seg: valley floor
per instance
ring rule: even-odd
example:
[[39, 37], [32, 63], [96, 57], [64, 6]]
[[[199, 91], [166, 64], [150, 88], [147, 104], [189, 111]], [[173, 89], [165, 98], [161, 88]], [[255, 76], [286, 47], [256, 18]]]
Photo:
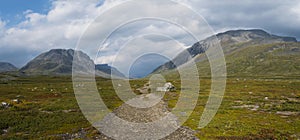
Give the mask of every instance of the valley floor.
[[[201, 139], [300, 139], [300, 77], [228, 77], [226, 89], [222, 104], [213, 120], [203, 129], [198, 129], [198, 123], [206, 103], [210, 89], [210, 78], [200, 78], [201, 88], [196, 108], [184, 125], [194, 130], [196, 136]], [[48, 77], [44, 76], [28, 77], [16, 77], [12, 75], [0, 75], [0, 102], [8, 103], [0, 108], [0, 139], [67, 139], [76, 138], [83, 139], [87, 138], [96, 139], [100, 139], [104, 137], [93, 127], [89, 123], [82, 114], [77, 104], [73, 91], [71, 77]], [[114, 92], [111, 81], [107, 79], [97, 78], [97, 86], [101, 96], [109, 109], [113, 110], [122, 105], [123, 103]], [[167, 92], [164, 99], [170, 109], [174, 107], [180, 94], [180, 80], [170, 80], [178, 89], [173, 92]], [[144, 79], [130, 81], [132, 89], [138, 94], [140, 94], [136, 89], [141, 87], [148, 81]]]

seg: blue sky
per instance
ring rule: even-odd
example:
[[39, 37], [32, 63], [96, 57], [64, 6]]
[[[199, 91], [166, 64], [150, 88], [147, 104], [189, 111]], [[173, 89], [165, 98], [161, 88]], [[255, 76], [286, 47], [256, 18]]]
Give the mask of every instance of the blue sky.
[[[18, 67], [22, 67], [32, 59], [41, 53], [56, 48], [75, 48], [78, 40], [88, 25], [102, 12], [119, 4], [125, 0], [23, 0], [1, 0], [0, 5], [0, 61], [10, 62]], [[201, 15], [210, 26], [214, 33], [222, 32], [234, 29], [251, 29], [256, 28], [263, 29], [272, 34], [296, 37], [299, 41], [300, 37], [300, 1], [293, 0], [287, 1], [282, 1], [266, 0], [262, 1], [246, 0], [228, 0], [224, 1], [216, 0], [175, 0], [188, 6]], [[155, 25], [153, 24], [137, 23], [133, 26], [128, 26], [128, 29], [122, 30], [121, 34], [124, 40], [132, 38], [131, 33], [136, 31], [159, 32], [174, 34], [176, 39], [180, 40], [184, 40], [185, 35], [174, 27], [159, 24]], [[168, 8], [163, 7], [155, 10], [145, 0], [145, 4], [139, 5], [145, 9], [145, 13], [156, 13], [159, 9], [162, 14], [166, 14], [172, 16], [181, 16], [180, 19], [186, 19], [188, 26], [199, 28], [199, 21], [182, 14], [181, 9], [177, 9], [171, 6]], [[99, 29], [105, 30], [112, 28], [113, 23], [129, 15], [140, 14], [136, 11], [137, 5], [131, 5], [131, 7], [126, 7], [125, 11], [120, 13], [116, 12], [107, 17], [105, 24], [99, 25]], [[111, 63], [116, 56], [116, 48], [105, 48], [102, 54], [99, 58], [95, 59], [95, 63]], [[145, 39], [143, 40], [137, 40], [142, 44], [149, 44], [154, 43], [162, 45], [155, 48], [158, 51], [168, 45], [166, 41], [157, 39]], [[92, 56], [95, 51], [91, 49], [86, 49], [83, 51]], [[178, 49], [168, 49], [168, 54], [176, 54]], [[181, 42], [183, 47], [187, 47], [194, 42]], [[125, 55], [119, 60], [129, 60], [130, 55]], [[144, 51], [142, 47], [134, 50], [138, 54]], [[164, 62], [158, 60], [153, 66]], [[115, 41], [115, 46], [119, 46], [118, 41]], [[154, 7], [159, 7], [163, 4], [159, 4]]]
[[51, 2], [48, 0], [2, 0], [0, 6], [0, 16], [2, 19], [3, 20], [8, 21], [8, 26], [12, 26], [19, 23], [20, 21], [24, 20], [24, 16], [23, 15], [25, 11], [30, 10], [40, 13], [46, 13], [50, 10]]

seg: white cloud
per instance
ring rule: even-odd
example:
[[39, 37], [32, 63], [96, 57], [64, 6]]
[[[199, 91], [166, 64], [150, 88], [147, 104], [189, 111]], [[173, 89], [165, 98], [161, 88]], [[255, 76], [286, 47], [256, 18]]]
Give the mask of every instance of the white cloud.
[[[6, 21], [0, 20], [0, 60], [11, 61], [21, 67], [28, 59], [33, 57], [31, 52], [35, 52], [34, 55], [53, 48], [74, 48], [80, 36], [94, 19], [101, 14], [105, 15], [105, 11], [127, 1], [128, 0], [107, 0], [99, 7], [100, 0], [53, 0], [49, 13], [43, 14], [30, 10], [24, 11], [24, 20], [17, 25], [8, 27]], [[194, 9], [200, 13], [216, 31], [224, 31], [229, 29], [244, 28], [264, 28], [275, 33], [300, 36], [298, 27], [300, 24], [300, 2], [292, 1], [275, 1], [271, 0], [261, 1], [256, 1], [248, 0], [244, 1], [234, 0], [229, 1], [209, 0], [175, 0]], [[151, 1], [139, 2], [138, 5], [129, 4], [125, 7], [121, 6], [119, 10], [112, 10], [110, 14], [106, 16], [105, 20], [100, 20], [90, 31], [86, 39], [88, 43], [86, 47], [88, 47], [92, 44], [98, 44], [97, 39], [116, 26], [115, 24], [129, 16], [133, 17], [139, 15], [158, 15], [162, 17], [170, 17], [196, 34], [202, 39], [211, 34], [211, 32], [207, 30], [205, 22], [191, 16], [188, 10], [182, 10], [181, 6], [177, 4], [172, 4], [165, 7], [166, 1], [157, 1], [157, 5], [152, 6]], [[181, 29], [175, 26], [148, 22], [136, 22], [134, 25], [128, 26], [120, 32], [118, 32], [119, 36], [114, 36], [120, 40], [113, 40], [116, 42], [110, 42], [113, 47], [101, 49], [105, 53], [101, 57], [97, 58], [97, 63], [110, 63], [115, 53], [122, 41], [134, 38], [139, 34], [156, 33], [163, 33], [181, 41], [182, 45], [190, 45], [194, 42], [190, 38], [186, 38], [186, 33]], [[148, 38], [138, 43], [144, 44], [146, 43], [162, 47], [167, 46], [169, 40], [163, 40], [156, 38]], [[18, 57], [25, 61], [18, 62], [14, 54], [8, 55], [10, 53], [20, 54], [24, 52], [29, 52], [23, 55]], [[90, 49], [85, 48], [87, 53], [92, 56], [98, 48]], [[141, 48], [132, 50], [140, 53], [147, 50], [147, 48], [139, 46]], [[176, 54], [178, 50], [175, 49], [167, 51], [171, 54]], [[130, 59], [128, 54], [121, 59], [125, 60]], [[143, 10], [136, 11], [142, 7]], [[159, 48], [150, 48], [159, 50]]]
[[[173, 40], [169, 38], [161, 36], [157, 38], [164, 40], [164, 41], [155, 42], [148, 38], [155, 37], [156, 39], [157, 37], [156, 35], [145, 35], [147, 36], [142, 36], [135, 38], [120, 48], [112, 54], [106, 56], [100, 54], [96, 62], [99, 63], [107, 62], [111, 64], [113, 66], [119, 69], [122, 73], [127, 74], [131, 67], [134, 62], [141, 57], [150, 54], [155, 54], [166, 57], [170, 60], [175, 57], [178, 53], [182, 52], [182, 51], [188, 47], [185, 45], [175, 40]], [[163, 63], [166, 61], [164, 60], [159, 60], [158, 58], [157, 62], [154, 62], [151, 64], [156, 66], [157, 63]], [[145, 67], [145, 65], [150, 65], [148, 64], [144, 64], [136, 67]], [[150, 60], [142, 60], [146, 62]]]
[[300, 11], [299, 13], [300, 5], [300, 1], [296, 1], [292, 0], [291, 1], [267, 0], [262, 1], [244, 0], [243, 1], [237, 0], [224, 1], [214, 0], [190, 0], [192, 7], [198, 11], [208, 22], [214, 29], [218, 31], [220, 30], [240, 28], [262, 28], [274, 34], [293, 36], [300, 38], [300, 28], [296, 27], [300, 24]]
[[96, 62], [98, 64], [111, 64], [113, 62], [117, 55], [111, 55], [107, 56], [101, 56], [97, 57]]
[[2, 37], [2, 35], [3, 35], [5, 30], [6, 22], [2, 21], [0, 17], [0, 37]]
[[40, 51], [40, 52], [48, 50], [52, 48], [74, 48], [77, 40], [88, 23], [94, 19], [96, 11], [100, 7], [96, 7], [97, 1], [93, 0], [83, 0], [78, 1], [62, 0], [58, 1], [52, 1], [52, 9], [46, 14], [34, 13], [31, 9], [24, 12], [25, 20], [21, 22], [17, 25], [9, 28], [6, 28], [4, 34], [0, 39], [0, 47], [2, 50], [8, 47], [7, 49], [25, 50]]
[[[1, 56], [7, 56], [7, 53], [13, 52], [17, 54], [21, 53], [25, 51], [30, 52], [42, 52], [54, 48], [74, 48], [80, 36], [88, 25], [100, 14], [109, 9], [126, 1], [127, 0], [108, 0], [104, 2], [102, 6], [98, 6], [99, 2], [98, 0], [79, 0], [75, 1], [67, 0], [53, 0], [50, 11], [45, 14], [37, 13], [31, 10], [28, 10], [23, 12], [25, 20], [14, 26], [9, 27], [5, 27], [5, 22], [1, 21], [0, 24], [0, 32], [1, 30], [0, 42]], [[90, 33], [91, 37], [89, 41], [91, 44], [96, 42], [99, 32], [99, 28], [104, 30], [112, 28], [114, 22], [128, 15], [136, 15], [136, 5], [130, 5], [119, 11], [126, 11], [126, 13], [111, 13], [112, 16], [108, 18], [103, 22], [96, 26], [97, 27], [94, 31], [96, 34]], [[141, 33], [145, 32], [164, 32], [179, 37], [183, 35], [182, 31], [170, 26], [160, 26], [144, 25], [141, 22], [141, 25], [136, 24], [137, 26], [132, 27], [132, 30], [136, 30]], [[158, 14], [171, 15], [173, 12], [178, 10], [178, 6], [176, 5], [169, 6], [170, 9], [165, 9], [159, 5], [155, 7], [152, 6], [146, 2], [146, 3], [140, 3], [140, 7], [144, 7], [144, 13], [137, 13], [146, 15], [150, 13]], [[101, 63], [109, 63], [111, 59], [110, 53], [111, 54], [115, 52], [108, 52], [108, 57], [102, 60], [97, 62]], [[2, 60], [7, 59], [9, 62], [9, 59], [20, 66], [25, 65], [15, 61], [14, 54], [11, 54], [12, 58], [0, 58]], [[134, 36], [125, 36], [132, 32], [130, 30], [123, 30], [123, 34], [127, 39]], [[95, 53], [95, 51], [91, 51], [87, 48], [86, 53]], [[113, 51], [117, 50], [113, 48], [111, 49], [107, 49], [107, 51]], [[183, 19], [185, 13], [177, 13], [182, 15]], [[186, 23], [193, 23], [191, 20]], [[28, 59], [28, 55], [23, 57]], [[32, 54], [29, 58], [33, 58]], [[29, 53], [25, 55], [31, 54]]]
[[4, 28], [6, 24], [6, 22], [4, 21], [2, 21], [1, 17], [0, 19], [0, 29]]
[[297, 3], [299, 4], [295, 4], [291, 9], [290, 7], [290, 12], [295, 16], [295, 20], [298, 22], [294, 23], [299, 25], [300, 21], [300, 2]]
[[27, 13], [25, 17], [26, 17], [27, 20], [24, 22], [22, 23], [27, 24], [30, 26], [37, 26], [43, 22], [45, 22], [46, 16], [47, 15], [43, 15], [38, 13]]

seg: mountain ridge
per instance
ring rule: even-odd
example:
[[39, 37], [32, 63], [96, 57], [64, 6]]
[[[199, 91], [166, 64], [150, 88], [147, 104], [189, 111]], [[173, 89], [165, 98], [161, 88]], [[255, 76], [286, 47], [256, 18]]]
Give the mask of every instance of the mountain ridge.
[[[274, 35], [260, 29], [252, 29], [250, 30], [231, 30], [224, 32], [216, 34], [216, 36], [222, 46], [223, 51], [226, 56], [244, 49], [251, 46], [257, 46], [269, 44], [284, 43], [292, 42], [293, 43], [297, 43], [296, 38], [292, 37], [286, 37]], [[70, 49], [53, 49], [39, 55], [19, 70], [20, 72], [31, 75], [49, 75], [53, 74], [58, 75], [68, 75], [72, 74], [72, 63], [74, 52], [74, 50]], [[191, 55], [186, 55], [186, 53], [179, 53], [179, 55], [172, 60], [176, 62], [177, 66], [180, 66], [193, 59], [197, 62], [202, 61], [206, 59], [205, 52], [209, 47], [207, 44], [212, 40], [214, 36], [209, 37], [196, 43], [186, 50]], [[83, 58], [86, 63], [92, 63], [95, 67], [95, 74], [106, 78], [119, 77], [126, 77], [116, 69], [106, 64], [96, 64], [90, 59], [88, 55], [80, 51], [77, 53]], [[155, 69], [153, 73], [161, 72], [177, 68], [171, 60]]]
[[74, 52], [75, 51], [71, 49], [65, 50], [67, 49], [52, 49], [48, 51], [43, 53], [42, 53], [36, 57], [32, 60], [28, 62], [25, 66], [24, 66], [19, 70], [23, 73], [30, 74], [40, 74], [44, 75], [53, 74], [63, 74], [61, 75], [67, 74], [72, 72], [72, 63]]
[[0, 72], [5, 72], [16, 71], [19, 69], [17, 67], [12, 64], [8, 62], [0, 62]]
[[[73, 60], [75, 54], [75, 50], [71, 49], [52, 49], [48, 51], [43, 53], [42, 53], [30, 61], [18, 71], [22, 72], [21, 73], [28, 75], [70, 75], [72, 74], [72, 70]], [[95, 67], [95, 73], [97, 76], [101, 76], [106, 78], [119, 77], [125, 77], [124, 75], [115, 68], [111, 67], [106, 64], [100, 64], [95, 65], [88, 55], [81, 51], [76, 50], [76, 54], [78, 58], [80, 58], [81, 63], [87, 65], [94, 65]], [[105, 66], [107, 67], [102, 67]]]
[[[259, 45], [276, 43], [291, 42], [297, 42], [297, 39], [293, 37], [286, 37], [274, 35], [267, 32], [261, 29], [250, 29], [248, 30], [240, 29], [238, 30], [231, 30], [214, 35], [209, 37], [194, 44], [189, 48], [186, 49], [186, 52], [179, 53], [177, 56], [170, 61], [154, 69], [152, 73], [157, 73], [168, 70], [175, 69], [175, 68], [184, 64], [193, 59], [196, 62], [204, 60], [204, 58], [202, 57], [197, 57], [201, 54], [204, 54], [205, 52], [209, 47], [207, 44], [211, 43], [215, 38], [215, 36], [221, 45], [225, 55], [229, 54], [235, 51], [244, 47], [255, 45]], [[185, 53], [189, 53], [190, 56], [186, 56], [188, 55]]]

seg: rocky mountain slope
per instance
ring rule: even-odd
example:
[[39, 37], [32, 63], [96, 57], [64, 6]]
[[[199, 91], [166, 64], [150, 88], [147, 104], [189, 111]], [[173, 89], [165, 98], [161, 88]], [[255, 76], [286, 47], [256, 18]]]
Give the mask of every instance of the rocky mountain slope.
[[0, 62], [0, 72], [16, 71], [18, 70], [18, 68], [11, 64], [6, 62]]
[[[283, 37], [275, 35], [270, 34], [262, 30], [258, 29], [254, 29], [252, 30], [233, 30], [222, 33], [217, 34], [216, 36], [218, 39], [222, 47], [224, 54], [227, 55], [249, 46], [258, 45], [270, 44], [288, 42], [297, 42], [296, 38], [290, 37]], [[184, 64], [190, 60], [193, 59], [196, 61], [203, 61], [205, 56], [198, 57], [202, 54], [206, 51], [209, 47], [210, 46], [206, 45], [211, 43], [213, 39], [213, 36], [206, 39], [196, 43], [191, 47], [187, 49], [187, 52], [190, 53], [190, 54], [192, 58], [188, 57], [184, 52], [181, 53], [173, 59], [173, 60], [166, 63], [155, 69], [154, 72], [159, 72], [176, 68], [174, 64], [174, 62], [178, 66]]]
[[119, 77], [121, 78], [126, 76], [123, 74], [115, 68], [110, 66], [107, 64], [97, 64], [96, 63], [95, 68], [98, 72], [99, 77], [100, 76], [104, 74], [99, 73], [101, 72], [105, 74], [114, 76], [115, 77]]
[[[72, 64], [74, 52], [74, 50], [70, 49], [69, 50], [59, 49], [54, 49], [47, 52], [41, 54], [28, 63], [23, 67], [19, 70], [22, 72], [28, 74], [42, 74], [46, 75], [51, 74], [70, 74], [72, 71]], [[86, 59], [90, 59], [88, 58], [90, 57], [86, 56]], [[82, 55], [86, 55], [85, 54], [82, 53]]]
[[[261, 77], [291, 77], [300, 76], [300, 43], [296, 42], [286, 42], [282, 43], [277, 43], [258, 45], [254, 45], [240, 48], [225, 55], [227, 74], [229, 76], [249, 76], [253, 77], [257, 76]], [[211, 72], [211, 68], [209, 62], [206, 58], [205, 54], [199, 54], [196, 59], [199, 59], [200, 61], [196, 63], [198, 70], [200, 76], [210, 76]], [[166, 70], [161, 72], [168, 77], [179, 77], [176, 68], [171, 70]], [[184, 69], [189, 67], [181, 67]]]
[[[53, 49], [49, 51], [41, 54], [32, 60], [30, 62], [20, 69], [20, 72], [30, 75], [68, 75], [72, 74], [72, 66], [74, 54], [75, 51], [71, 49], [66, 50], [64, 49]], [[78, 50], [77, 55], [79, 56], [80, 60], [83, 64], [95, 65], [95, 66], [96, 70], [95, 73], [100, 76], [108, 78], [110, 77], [110, 74], [114, 75], [118, 77], [124, 77], [124, 75], [118, 71], [118, 70], [107, 65], [96, 65], [94, 63], [87, 54], [84, 53]]]

